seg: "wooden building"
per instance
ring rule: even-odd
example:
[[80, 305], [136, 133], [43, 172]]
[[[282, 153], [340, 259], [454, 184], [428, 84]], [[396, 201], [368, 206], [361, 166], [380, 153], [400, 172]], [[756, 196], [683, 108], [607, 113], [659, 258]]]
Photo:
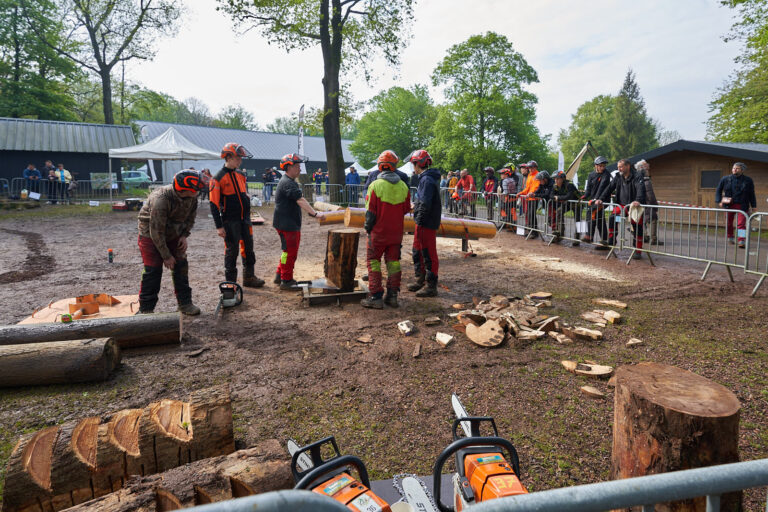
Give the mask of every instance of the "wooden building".
[[[707, 207], [716, 207], [715, 192], [721, 178], [731, 173], [731, 168], [735, 162], [744, 162], [748, 168], [745, 173], [754, 180], [758, 211], [768, 211], [768, 144], [746, 143], [730, 143], [691, 141], [681, 140], [629, 158], [634, 163], [642, 159], [648, 160], [655, 193], [658, 200]], [[607, 168], [611, 170], [617, 169], [615, 163]]]

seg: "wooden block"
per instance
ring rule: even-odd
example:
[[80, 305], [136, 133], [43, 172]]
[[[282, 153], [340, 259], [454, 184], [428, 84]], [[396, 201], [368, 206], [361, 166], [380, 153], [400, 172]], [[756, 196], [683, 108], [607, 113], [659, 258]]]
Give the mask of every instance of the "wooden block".
[[536, 292], [529, 295], [529, 296], [532, 300], [537, 301], [550, 300], [552, 297], [552, 293], [548, 292]]
[[418, 342], [417, 342], [414, 347], [412, 355], [413, 358], [417, 358], [420, 356], [421, 352], [421, 344]]
[[590, 397], [590, 398], [601, 399], [605, 398], [605, 394], [598, 389], [592, 386], [583, 386], [579, 389], [583, 392], [582, 393]]
[[413, 334], [415, 330], [414, 324], [409, 320], [398, 322], [397, 326], [401, 333], [406, 336], [409, 336]]
[[437, 325], [441, 323], [441, 319], [437, 316], [432, 316], [434, 317], [426, 317], [424, 321], [425, 325], [430, 326]]
[[557, 341], [562, 344], [568, 344], [573, 343], [573, 340], [564, 334], [551, 331], [547, 334], [551, 337]]
[[613, 368], [609, 366], [584, 363], [577, 363], [576, 361], [564, 360], [560, 362], [567, 370], [577, 374], [594, 377], [605, 377], [610, 376], [613, 372]]
[[593, 304], [604, 305], [609, 306], [621, 309], [627, 309], [627, 304], [623, 302], [615, 300], [608, 299], [602, 298], [592, 299]]
[[344, 292], [348, 292], [354, 290], [356, 282], [355, 273], [357, 266], [357, 257], [360, 231], [354, 228], [330, 229], [328, 233], [324, 272], [327, 281]]
[[446, 348], [454, 339], [455, 338], [451, 335], [446, 333], [445, 333], [440, 332], [436, 333], [436, 341], [441, 345]]
[[373, 341], [372, 336], [368, 334], [364, 334], [356, 338], [356, 341], [361, 343], [368, 344], [373, 343]]
[[630, 338], [628, 342], [626, 344], [627, 347], [631, 347], [643, 344], [644, 342], [641, 340], [637, 338]]
[[603, 313], [603, 317], [611, 324], [620, 323], [621, 317], [622, 319], [621, 315], [617, 312], [612, 310], [608, 310]]
[[579, 339], [592, 340], [596, 341], [602, 339], [602, 332], [597, 330], [590, 329], [581, 327], [563, 327], [562, 332], [569, 337], [573, 339]]
[[590, 312], [585, 312], [580, 315], [583, 319], [589, 322], [600, 325], [602, 327], [606, 327], [606, 321], [604, 317], [600, 314], [593, 311], [588, 311]]
[[545, 332], [537, 330], [529, 330], [531, 331], [525, 330], [527, 331], [520, 331], [516, 338], [519, 340], [528, 341], [532, 341], [542, 339], [546, 334]]

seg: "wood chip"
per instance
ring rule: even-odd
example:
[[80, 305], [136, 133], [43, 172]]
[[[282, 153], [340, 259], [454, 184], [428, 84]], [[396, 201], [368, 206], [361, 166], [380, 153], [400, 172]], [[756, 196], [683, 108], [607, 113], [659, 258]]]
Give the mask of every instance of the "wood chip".
[[406, 336], [410, 336], [415, 331], [415, 327], [413, 323], [409, 320], [398, 322], [397, 326], [401, 333]]
[[592, 386], [582, 386], [580, 389], [584, 394], [592, 398], [601, 399], [605, 399], [605, 394], [598, 389]]
[[617, 312], [612, 310], [608, 310], [603, 313], [603, 317], [611, 324], [620, 323], [622, 316]]
[[414, 347], [412, 355], [413, 358], [418, 358], [421, 354], [421, 344], [418, 342], [417, 342]]
[[441, 345], [446, 348], [454, 339], [455, 338], [451, 335], [446, 333], [445, 333], [440, 332], [436, 333], [436, 341]]
[[612, 375], [613, 371], [613, 367], [595, 364], [579, 363], [575, 361], [564, 360], [560, 362], [567, 370], [577, 374], [594, 377], [606, 377]]
[[640, 345], [644, 343], [643, 341], [637, 338], [630, 338], [628, 342], [626, 344], [627, 347], [630, 347]]
[[478, 312], [474, 311], [463, 311], [456, 317], [460, 322], [465, 325], [471, 323], [477, 326], [481, 325], [486, 322], [486, 317]]
[[504, 296], [500, 295], [498, 295], [491, 297], [490, 302], [490, 303], [495, 306], [504, 308], [509, 306], [510, 302], [509, 299]]
[[598, 313], [594, 311], [588, 311], [590, 312], [585, 312], [580, 315], [583, 319], [589, 322], [600, 325], [602, 327], [606, 327], [606, 321], [602, 314]]
[[562, 344], [569, 344], [573, 343], [573, 340], [564, 334], [552, 331], [551, 330], [548, 334], [548, 335], [557, 341]]
[[434, 317], [429, 317], [425, 318], [424, 323], [428, 326], [437, 325], [441, 323], [441, 319], [437, 316], [432, 316]]
[[471, 341], [481, 346], [488, 347], [492, 347], [497, 346], [502, 343], [505, 337], [505, 333], [499, 323], [492, 320], [490, 320], [485, 322], [482, 326], [478, 327], [471, 324], [466, 326], [466, 334]]
[[621, 309], [627, 309], [627, 304], [623, 302], [615, 300], [608, 299], [602, 298], [598, 298], [591, 301], [595, 304], [604, 305], [613, 307]]
[[455, 324], [451, 327], [455, 330], [463, 334], [466, 334], [466, 326], [462, 324]]
[[526, 341], [530, 341], [542, 339], [547, 334], [543, 331], [533, 330], [531, 331], [520, 331], [516, 337], [520, 340]]
[[616, 375], [614, 375], [607, 381], [608, 386], [613, 387], [617, 386], [616, 385]]
[[207, 351], [211, 349], [209, 347], [205, 347], [190, 352], [186, 354], [186, 356], [192, 358], [196, 357]]
[[355, 339], [357, 340], [355, 341], [366, 344], [369, 344], [373, 342], [372, 336], [368, 334], [364, 334]]
[[456, 303], [452, 305], [453, 310], [454, 309], [461, 310], [466, 309], [467, 305], [468, 304], [460, 303]]
[[569, 337], [573, 339], [579, 339], [592, 340], [596, 341], [602, 339], [602, 332], [597, 330], [589, 329], [581, 327], [563, 327], [562, 332]]
[[529, 295], [530, 299], [537, 301], [550, 300], [552, 297], [552, 293], [548, 292], [536, 292]]

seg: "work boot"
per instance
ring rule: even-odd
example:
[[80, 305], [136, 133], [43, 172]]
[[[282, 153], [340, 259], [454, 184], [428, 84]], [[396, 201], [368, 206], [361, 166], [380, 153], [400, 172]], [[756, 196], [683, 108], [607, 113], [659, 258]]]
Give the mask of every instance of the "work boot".
[[383, 300], [386, 305], [395, 308], [399, 307], [398, 299], [398, 295], [397, 291], [392, 291], [388, 290]]
[[642, 253], [638, 252], [634, 252], [632, 256], [632, 259], [638, 260], [642, 259]]
[[153, 314], [154, 312], [154, 310], [146, 309], [141, 309], [141, 308], [134, 314], [137, 315], [142, 315]]
[[425, 282], [425, 276], [422, 274], [416, 276], [416, 282], [412, 283], [407, 286], [408, 291], [412, 292], [416, 292], [418, 291], [424, 286]]
[[435, 297], [438, 295], [437, 288], [437, 280], [431, 281], [427, 283], [425, 288], [422, 289], [416, 293], [416, 297], [422, 298], [427, 297]]
[[363, 275], [361, 279], [363, 279], [361, 280], [367, 282], [369, 281], [369, 277], [368, 274], [364, 274], [366, 275]]
[[201, 309], [192, 303], [188, 303], [186, 304], [179, 304], [178, 311], [185, 315], [191, 316], [195, 316], [201, 313]]
[[277, 285], [280, 285], [282, 281], [281, 276], [280, 272], [276, 273], [273, 283]]
[[298, 285], [297, 281], [293, 279], [289, 280], [282, 280], [279, 288], [283, 291], [297, 291], [301, 288]]
[[382, 297], [376, 298], [369, 295], [360, 301], [361, 306], [366, 308], [379, 309], [384, 309], [384, 301]]

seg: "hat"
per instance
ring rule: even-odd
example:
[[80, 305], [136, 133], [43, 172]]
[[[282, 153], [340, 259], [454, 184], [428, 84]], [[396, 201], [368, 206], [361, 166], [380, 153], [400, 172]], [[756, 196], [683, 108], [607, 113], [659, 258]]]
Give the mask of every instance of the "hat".
[[638, 223], [642, 216], [644, 212], [644, 208], [641, 206], [637, 206], [631, 205], [628, 212], [628, 216], [630, 220], [634, 223]]

